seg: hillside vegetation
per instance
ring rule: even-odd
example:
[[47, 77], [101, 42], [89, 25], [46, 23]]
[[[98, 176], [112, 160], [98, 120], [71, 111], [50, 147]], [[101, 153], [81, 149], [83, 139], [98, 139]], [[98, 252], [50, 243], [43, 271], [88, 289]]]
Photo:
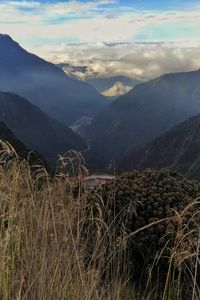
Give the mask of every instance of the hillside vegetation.
[[21, 162], [16, 156], [11, 162], [5, 163], [6, 152], [1, 161], [0, 178], [0, 299], [68, 299], [80, 300], [107, 299], [133, 299], [194, 300], [199, 299], [199, 247], [200, 243], [199, 228], [200, 204], [198, 197], [200, 189], [198, 182], [191, 182], [176, 174], [166, 171], [150, 171], [138, 173], [125, 174], [109, 183], [91, 190], [85, 189], [84, 178], [88, 171], [81, 165], [81, 159], [79, 155], [64, 158], [65, 166], [54, 178], [50, 177], [43, 167], [38, 167], [33, 174], [25, 161]]

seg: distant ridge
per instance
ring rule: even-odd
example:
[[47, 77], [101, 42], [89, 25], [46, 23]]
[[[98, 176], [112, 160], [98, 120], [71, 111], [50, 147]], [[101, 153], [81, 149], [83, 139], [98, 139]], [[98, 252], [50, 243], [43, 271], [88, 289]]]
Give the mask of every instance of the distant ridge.
[[0, 120], [2, 121], [12, 130], [16, 137], [20, 139], [29, 149], [38, 151], [51, 166], [55, 166], [55, 164], [59, 154], [63, 154], [70, 150], [83, 150], [87, 148], [85, 142], [76, 134], [72, 130], [61, 124], [44, 113], [38, 108], [23, 98], [17, 95], [9, 93], [0, 92]]
[[93, 117], [108, 106], [108, 102], [105, 97], [97, 93], [97, 91], [86, 83], [70, 78], [59, 68], [53, 64], [46, 61], [26, 51], [8, 35], [0, 34], [0, 90], [6, 92], [11, 92], [24, 97], [33, 104], [37, 106], [48, 114], [64, 124], [71, 124], [75, 121], [83, 116]]
[[[49, 168], [44, 159], [36, 152], [34, 152], [27, 148], [13, 133], [4, 123], [0, 121], [0, 140], [4, 143], [9, 143], [13, 148], [16, 152], [19, 158], [27, 160], [30, 164], [31, 165], [35, 165], [39, 163], [44, 165], [48, 170]], [[4, 150], [3, 149], [2, 145], [0, 143], [0, 151]], [[8, 155], [9, 157], [9, 152]]]
[[[26, 146], [20, 141], [6, 125], [4, 122], [0, 121], [0, 140], [7, 142], [12, 146], [20, 157], [25, 158], [26, 158], [28, 150]], [[0, 147], [2, 150], [1, 146]]]
[[193, 117], [162, 135], [156, 139], [151, 143], [142, 149], [131, 153], [122, 161], [121, 166], [122, 168], [131, 170], [134, 169], [142, 170], [148, 168], [160, 169], [163, 168], [170, 168], [180, 172], [189, 178], [200, 179], [200, 115], [196, 115], [198, 116]]
[[87, 134], [92, 146], [100, 151], [108, 162], [115, 161], [115, 165], [119, 164], [121, 160], [135, 149], [141, 149], [144, 145], [149, 143], [157, 137], [174, 126], [199, 113], [200, 113], [200, 71], [194, 71], [181, 73], [167, 74], [153, 80], [138, 85], [131, 91], [115, 100], [106, 110], [94, 118], [93, 122], [87, 129]]

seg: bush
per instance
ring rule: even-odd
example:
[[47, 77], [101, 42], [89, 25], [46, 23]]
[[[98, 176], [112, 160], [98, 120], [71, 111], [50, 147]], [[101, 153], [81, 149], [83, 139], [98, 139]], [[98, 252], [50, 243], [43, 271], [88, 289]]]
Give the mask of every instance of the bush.
[[[121, 264], [120, 270], [126, 273], [132, 281], [136, 281], [141, 286], [147, 285], [148, 279], [154, 287], [156, 280], [160, 279], [159, 288], [161, 294], [169, 276], [173, 276], [174, 286], [174, 290], [178, 289], [182, 297], [186, 294], [186, 285], [187, 291], [190, 295], [193, 288], [193, 281], [191, 277], [193, 276], [196, 264], [196, 254], [199, 238], [199, 225], [200, 207], [199, 202], [194, 200], [198, 197], [200, 191], [200, 187], [198, 183], [189, 181], [176, 173], [165, 170], [158, 171], [148, 170], [140, 173], [138, 172], [128, 173], [118, 177], [113, 181], [98, 188], [89, 195], [90, 211], [92, 207], [93, 215], [93, 219], [102, 220], [102, 225], [98, 224], [95, 232], [95, 227], [89, 227], [94, 233], [94, 240], [89, 240], [89, 245], [92, 249], [98, 234], [104, 236], [106, 228], [107, 241], [108, 249], [105, 249], [105, 257], [101, 259], [99, 263], [105, 267], [108, 262], [107, 257], [114, 257], [108, 253], [115, 253], [117, 248], [121, 256], [116, 255], [116, 260]], [[173, 291], [173, 298], [175, 295], [178, 291]]]

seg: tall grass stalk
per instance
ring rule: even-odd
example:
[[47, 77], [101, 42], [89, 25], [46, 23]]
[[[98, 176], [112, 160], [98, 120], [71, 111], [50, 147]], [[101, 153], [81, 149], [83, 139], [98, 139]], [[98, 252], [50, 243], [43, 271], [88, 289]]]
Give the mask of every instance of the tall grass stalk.
[[[141, 290], [129, 280], [129, 273], [121, 272], [128, 269], [127, 260], [124, 256], [124, 243], [140, 231], [156, 224], [151, 224], [128, 236], [123, 233], [121, 237], [116, 239], [117, 217], [111, 221], [109, 228], [106, 224], [103, 215], [102, 205], [89, 205], [87, 201], [87, 194], [95, 191], [84, 191], [84, 169], [74, 175], [62, 172], [51, 178], [43, 167], [38, 166], [33, 172], [25, 161], [21, 161], [7, 143], [1, 155], [0, 178], [0, 299], [5, 300], [17, 299], [38, 300], [64, 299], [75, 300], [122, 300], [159, 299], [155, 295], [159, 288], [152, 287], [150, 275], [142, 294], [137, 291]], [[171, 253], [170, 261], [181, 271], [188, 262], [194, 260], [194, 273], [190, 274], [193, 281], [193, 289], [191, 293], [191, 300], [199, 299], [199, 288], [198, 281], [200, 237], [194, 244], [192, 239], [193, 233], [189, 231], [189, 224], [194, 216], [189, 214], [192, 206], [196, 205], [197, 201], [175, 217], [179, 225], [177, 230], [175, 243]], [[178, 282], [173, 282], [173, 271], [170, 267], [166, 283], [160, 299], [167, 300], [178, 300], [180, 295]], [[7, 159], [8, 152], [12, 154], [13, 160]], [[98, 211], [98, 219], [94, 215], [94, 209]], [[78, 183], [78, 193], [73, 192]], [[187, 215], [187, 223], [183, 222]], [[93, 246], [89, 249], [90, 241]]]

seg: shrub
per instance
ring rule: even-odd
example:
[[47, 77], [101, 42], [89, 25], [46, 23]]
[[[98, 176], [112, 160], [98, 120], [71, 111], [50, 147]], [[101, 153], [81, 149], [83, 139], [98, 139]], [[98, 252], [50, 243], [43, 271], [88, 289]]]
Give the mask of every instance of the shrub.
[[159, 277], [159, 293], [162, 294], [165, 284], [172, 275], [174, 284], [173, 291], [173, 298], [178, 293], [183, 297], [192, 291], [194, 282], [192, 279], [196, 264], [196, 253], [199, 240], [199, 228], [200, 206], [198, 200], [194, 201], [198, 197], [200, 190], [200, 185], [196, 182], [188, 181], [176, 173], [165, 170], [157, 171], [147, 170], [140, 173], [138, 172], [128, 173], [118, 177], [113, 181], [102, 186], [98, 187], [96, 191], [89, 194], [90, 212], [91, 214], [91, 207], [93, 213], [92, 220], [102, 220], [96, 226], [90, 227], [94, 234], [94, 239], [89, 241], [89, 248], [94, 249], [92, 245], [96, 246], [95, 241], [97, 236], [107, 236], [107, 240], [106, 244], [109, 245], [99, 263], [105, 270], [108, 265], [108, 257], [114, 257], [108, 253], [117, 252], [115, 263], [121, 264], [120, 270], [126, 273], [131, 279], [144, 288], [149, 280], [154, 287]]

